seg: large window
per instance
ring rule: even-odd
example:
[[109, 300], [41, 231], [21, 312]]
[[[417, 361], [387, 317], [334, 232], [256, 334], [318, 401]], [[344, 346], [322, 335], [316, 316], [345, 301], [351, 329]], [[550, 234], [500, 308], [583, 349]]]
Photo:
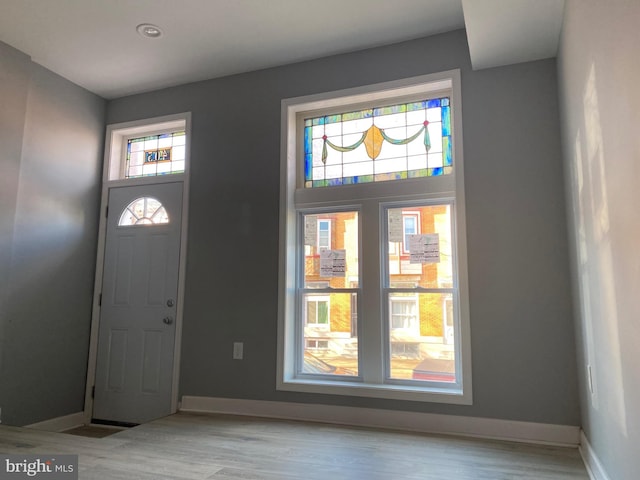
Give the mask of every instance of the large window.
[[281, 295], [279, 327], [279, 389], [318, 393], [471, 404], [471, 375], [464, 210], [459, 72], [446, 73], [283, 102], [282, 202], [281, 221]]

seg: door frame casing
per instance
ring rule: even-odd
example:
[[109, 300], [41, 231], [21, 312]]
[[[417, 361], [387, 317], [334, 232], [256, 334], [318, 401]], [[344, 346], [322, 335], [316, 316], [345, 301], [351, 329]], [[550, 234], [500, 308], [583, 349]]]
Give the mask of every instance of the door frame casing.
[[[177, 303], [171, 395], [171, 414], [176, 413], [179, 406], [178, 398], [185, 283], [187, 246], [191, 124], [191, 112], [184, 113], [108, 125], [106, 129], [104, 158], [96, 262], [96, 267], [92, 308], [89, 350], [84, 408], [84, 421], [86, 425], [91, 422], [94, 402], [93, 391], [96, 376], [98, 345], [98, 336], [100, 324], [100, 299], [102, 291], [107, 227], [107, 209], [110, 188], [152, 185], [164, 183], [183, 183], [182, 202], [182, 221], [180, 235], [180, 254], [179, 258]], [[120, 176], [122, 157], [126, 149], [126, 137], [149, 135], [177, 127], [184, 129], [186, 135], [185, 152], [185, 174], [173, 174], [122, 180], [113, 176]]]

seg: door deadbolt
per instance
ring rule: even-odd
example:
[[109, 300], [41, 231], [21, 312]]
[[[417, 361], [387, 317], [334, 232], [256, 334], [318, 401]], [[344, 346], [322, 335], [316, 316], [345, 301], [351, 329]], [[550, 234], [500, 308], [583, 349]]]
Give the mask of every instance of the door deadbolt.
[[170, 307], [174, 306], [174, 301], [172, 299], [168, 299], [166, 303], [167, 306]]

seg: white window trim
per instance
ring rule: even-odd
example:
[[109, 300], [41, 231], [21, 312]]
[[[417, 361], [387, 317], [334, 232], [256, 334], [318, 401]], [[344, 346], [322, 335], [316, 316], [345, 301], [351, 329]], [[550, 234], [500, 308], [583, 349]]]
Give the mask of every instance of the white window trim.
[[[344, 90], [282, 100], [281, 106], [281, 175], [278, 338], [278, 370], [276, 384], [277, 390], [443, 403], [472, 405], [470, 322], [469, 318], [463, 162], [461, 95], [461, 82], [459, 69], [444, 72]], [[460, 390], [456, 391], [404, 384], [400, 385], [385, 383], [360, 383], [344, 381], [298, 378], [295, 371], [296, 313], [295, 305], [297, 237], [296, 224], [296, 208], [316, 205], [323, 200], [329, 208], [332, 203], [324, 198], [323, 188], [300, 189], [304, 173], [298, 164], [297, 113], [328, 109], [417, 95], [426, 93], [430, 95], [444, 89], [452, 91], [453, 166], [454, 173], [445, 177], [403, 180], [404, 201], [412, 196], [417, 199], [442, 199], [444, 189], [455, 193], [456, 211], [452, 227], [456, 243], [458, 263], [459, 323], [456, 349], [460, 351]], [[345, 185], [331, 191], [336, 206], [345, 201], [362, 201], [363, 208], [367, 209], [366, 198], [357, 198], [356, 192], [362, 192], [361, 185]], [[386, 198], [394, 202], [395, 187], [387, 184], [395, 182], [373, 182], [364, 190], [378, 198]], [[381, 333], [360, 339], [361, 348], [379, 348], [383, 341]], [[425, 194], [424, 186], [436, 180], [440, 188], [438, 194]], [[364, 300], [373, 303], [373, 308], [379, 308], [381, 298]], [[381, 232], [372, 232], [376, 238], [381, 238]]]

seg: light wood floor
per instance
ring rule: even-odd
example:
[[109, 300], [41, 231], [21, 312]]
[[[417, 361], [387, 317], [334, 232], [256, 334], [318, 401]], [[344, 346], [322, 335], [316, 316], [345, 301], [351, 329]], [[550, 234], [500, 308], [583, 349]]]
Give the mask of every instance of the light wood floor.
[[501, 480], [512, 479], [529, 480], [572, 479], [589, 480], [577, 449], [527, 445], [442, 436], [243, 417], [190, 414], [178, 414], [101, 438], [91, 438], [0, 425], [0, 453], [49, 454], [79, 454], [79, 479], [174, 480], [190, 479], [297, 480]]
[[63, 433], [81, 436], [85, 437], [98, 438], [103, 438], [112, 435], [121, 431], [125, 430], [125, 428], [114, 427], [98, 426], [90, 425], [86, 425], [67, 430], [66, 429]]

